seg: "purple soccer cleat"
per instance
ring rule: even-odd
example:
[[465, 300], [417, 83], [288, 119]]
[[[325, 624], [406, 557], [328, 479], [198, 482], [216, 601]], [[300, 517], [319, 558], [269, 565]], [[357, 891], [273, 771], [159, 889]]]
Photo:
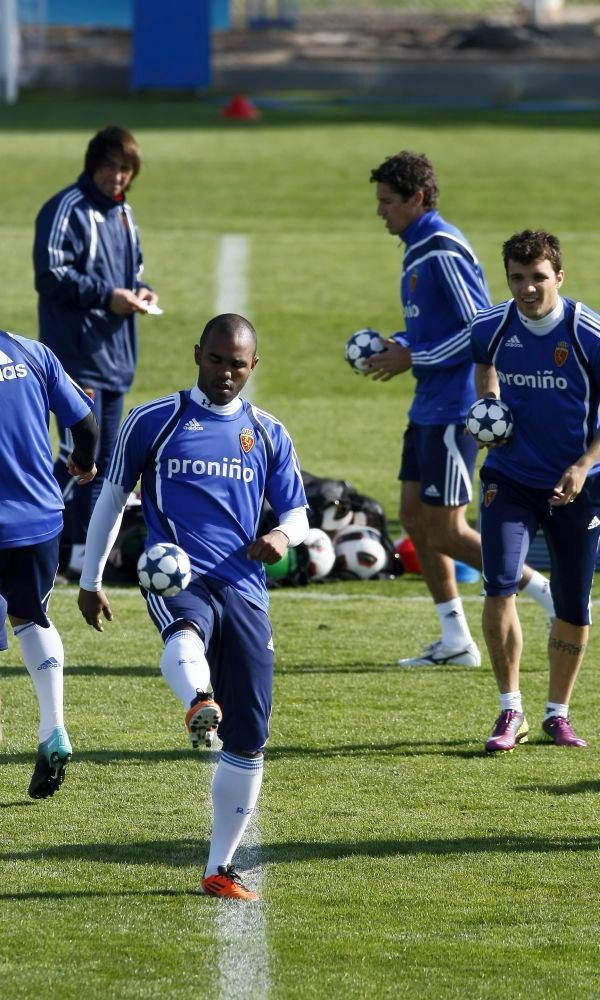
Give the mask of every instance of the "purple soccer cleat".
[[576, 735], [568, 718], [557, 716], [550, 716], [543, 721], [542, 726], [543, 733], [542, 735], [544, 742], [550, 742], [558, 746], [566, 746], [583, 748], [587, 747], [587, 742]]
[[504, 710], [498, 717], [491, 734], [485, 745], [485, 751], [489, 753], [498, 752], [512, 752], [517, 743], [527, 742], [529, 728], [524, 713], [513, 710]]

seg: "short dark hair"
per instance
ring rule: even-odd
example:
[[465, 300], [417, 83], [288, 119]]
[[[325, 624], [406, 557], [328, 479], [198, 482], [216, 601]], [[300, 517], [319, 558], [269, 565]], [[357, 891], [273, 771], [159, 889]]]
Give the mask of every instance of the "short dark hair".
[[100, 166], [113, 156], [118, 156], [132, 171], [134, 179], [139, 173], [141, 168], [141, 157], [138, 145], [132, 134], [126, 129], [117, 125], [108, 125], [96, 133], [89, 143], [85, 154], [84, 169], [89, 176], [93, 176]]
[[432, 164], [425, 154], [418, 154], [404, 150], [397, 154], [389, 157], [379, 166], [371, 171], [370, 182], [384, 183], [406, 200], [414, 196], [420, 189], [424, 193], [423, 206], [427, 209], [436, 208], [439, 194], [439, 189], [436, 175]]
[[238, 314], [227, 313], [218, 315], [208, 321], [199, 339], [199, 345], [201, 349], [204, 347], [209, 336], [215, 331], [232, 334], [236, 334], [239, 332], [246, 332], [249, 336], [253, 343], [253, 354], [256, 354], [257, 344], [257, 335], [255, 330], [251, 323], [244, 317]]
[[559, 239], [545, 230], [526, 230], [512, 236], [503, 244], [502, 251], [505, 270], [508, 274], [508, 261], [512, 260], [521, 264], [528, 264], [540, 259], [547, 259], [551, 264], [555, 273], [562, 271], [562, 252]]

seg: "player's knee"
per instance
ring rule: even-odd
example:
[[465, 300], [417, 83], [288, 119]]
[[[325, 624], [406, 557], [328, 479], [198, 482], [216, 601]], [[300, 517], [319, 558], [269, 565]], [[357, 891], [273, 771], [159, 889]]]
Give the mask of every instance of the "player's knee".
[[400, 510], [400, 519], [403, 527], [407, 534], [414, 540], [420, 538], [425, 534], [424, 530], [423, 519], [419, 515], [417, 511], [411, 507], [403, 506]]

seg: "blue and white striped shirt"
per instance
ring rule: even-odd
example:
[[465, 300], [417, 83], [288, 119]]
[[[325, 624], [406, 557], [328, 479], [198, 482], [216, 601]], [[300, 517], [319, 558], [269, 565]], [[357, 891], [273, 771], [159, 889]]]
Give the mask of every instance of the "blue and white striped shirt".
[[400, 343], [408, 343], [412, 356], [412, 370], [417, 382], [414, 399], [409, 414], [411, 422], [427, 425], [462, 422], [475, 397], [469, 327], [471, 321], [478, 310], [489, 306], [490, 300], [484, 273], [473, 251], [460, 231], [445, 221], [437, 211], [429, 211], [415, 220], [400, 236], [406, 245], [400, 288], [400, 295], [407, 332], [396, 335]]
[[143, 514], [148, 528], [148, 544], [168, 540], [178, 543], [189, 556], [193, 572], [234, 587], [252, 603], [267, 610], [268, 601], [264, 568], [260, 562], [246, 558], [247, 547], [256, 537], [264, 496], [277, 515], [307, 504], [299, 464], [289, 433], [274, 417], [243, 399], [235, 413], [222, 414], [200, 404], [201, 393], [195, 388], [140, 405], [131, 411], [121, 427], [106, 478], [128, 494], [141, 476]]
[[[489, 452], [484, 465], [534, 488], [553, 488], [565, 470], [585, 452], [598, 428], [600, 396], [600, 316], [581, 303], [560, 296], [564, 308], [558, 321], [546, 332], [537, 332], [523, 321], [512, 299], [478, 314], [472, 324], [472, 344], [475, 361], [496, 367], [501, 397], [511, 409], [514, 419], [514, 432], [506, 444]], [[589, 475], [600, 472], [600, 464], [590, 470]]]

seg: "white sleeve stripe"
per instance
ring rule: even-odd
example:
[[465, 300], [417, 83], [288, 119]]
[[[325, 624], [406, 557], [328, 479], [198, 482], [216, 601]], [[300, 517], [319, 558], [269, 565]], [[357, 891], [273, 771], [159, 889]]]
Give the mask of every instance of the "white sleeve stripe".
[[51, 266], [58, 266], [64, 261], [64, 254], [61, 247], [69, 222], [70, 213], [75, 204], [83, 199], [82, 193], [78, 190], [74, 190], [65, 195], [58, 206], [50, 231], [49, 239], [47, 247], [49, 256], [49, 261]]
[[410, 263], [404, 262], [402, 277], [404, 277], [416, 267], [432, 257], [441, 259], [451, 257], [461, 259], [461, 255], [458, 251], [440, 250], [439, 249], [430, 252], [415, 260], [411, 260]]
[[473, 317], [477, 311], [467, 287], [462, 276], [451, 260], [447, 258], [440, 258], [440, 262], [441, 268], [446, 277], [449, 287], [453, 291], [462, 316], [465, 322], [469, 322]]
[[95, 262], [97, 252], [98, 236], [97, 224], [94, 215], [94, 210], [90, 207], [88, 214], [89, 215], [90, 233], [90, 237], [89, 258], [92, 263]]
[[274, 454], [275, 450], [273, 441], [267, 429], [263, 423], [259, 418], [259, 414], [267, 417], [280, 427], [281, 430], [290, 442], [292, 455], [292, 460], [294, 468], [301, 480], [302, 479], [300, 465], [293, 444], [291, 437], [283, 424], [270, 414], [265, 411], [260, 409], [253, 404], [249, 405], [259, 425], [263, 428], [272, 448]]
[[178, 398], [170, 396], [144, 404], [136, 408], [127, 416], [120, 429], [115, 447], [106, 476], [113, 483], [121, 485], [121, 479], [124, 473], [124, 459], [126, 446], [132, 431], [140, 418], [172, 402], [171, 410], [166, 417], [165, 424], [172, 416], [178, 404]]
[[499, 306], [479, 311], [478, 312], [472, 321], [472, 326], [479, 324], [497, 316], [504, 316], [507, 307], [507, 303], [503, 303]]
[[468, 244], [452, 234], [442, 230], [438, 230], [431, 234], [420, 241], [411, 245], [410, 252], [411, 252], [415, 249], [424, 245], [432, 239], [440, 237], [445, 238], [454, 242], [464, 249], [474, 263], [478, 265], [478, 261], [472, 249]]
[[429, 364], [436, 364], [440, 361], [453, 355], [461, 353], [470, 342], [470, 332], [467, 327], [461, 334], [449, 341], [444, 342], [440, 347], [433, 351], [411, 352], [412, 363], [420, 365]]

